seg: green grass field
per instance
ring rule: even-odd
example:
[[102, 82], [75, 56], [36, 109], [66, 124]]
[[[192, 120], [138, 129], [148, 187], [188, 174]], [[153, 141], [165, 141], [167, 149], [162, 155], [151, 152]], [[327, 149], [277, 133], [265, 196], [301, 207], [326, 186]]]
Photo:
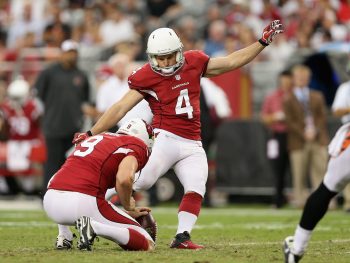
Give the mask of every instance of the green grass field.
[[[284, 262], [281, 247], [283, 238], [294, 233], [295, 226], [299, 219], [301, 211], [292, 209], [274, 210], [266, 207], [238, 206], [228, 208], [212, 209], [203, 209], [196, 228], [192, 232], [193, 240], [206, 246], [205, 250], [197, 251], [189, 251], [168, 249], [168, 245], [176, 231], [177, 219], [177, 208], [153, 208], [153, 214], [158, 222], [159, 230], [156, 250], [152, 252], [125, 252], [113, 243], [104, 239], [100, 238], [99, 242], [95, 242], [92, 252], [80, 251], [75, 248], [70, 251], [55, 251], [54, 244], [57, 233], [57, 226], [48, 219], [43, 211], [39, 210], [28, 211], [0, 210], [0, 262], [113, 262], [194, 262], [198, 263], [221, 262], [263, 263], [274, 262]], [[315, 263], [322, 262], [350, 262], [350, 215], [340, 211], [330, 211], [317, 227], [310, 244], [307, 252], [302, 261]]]

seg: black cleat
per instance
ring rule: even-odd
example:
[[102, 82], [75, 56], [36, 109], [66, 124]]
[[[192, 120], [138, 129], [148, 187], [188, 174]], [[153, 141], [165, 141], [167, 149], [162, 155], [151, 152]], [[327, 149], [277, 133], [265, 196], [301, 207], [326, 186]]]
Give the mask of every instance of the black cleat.
[[81, 250], [85, 250], [90, 251], [92, 250], [91, 246], [93, 245], [94, 240], [96, 237], [96, 235], [91, 225], [91, 220], [89, 217], [83, 216], [77, 220], [76, 223], [76, 227], [79, 231], [80, 237], [80, 239], [78, 243], [78, 248]]
[[[67, 250], [72, 249], [73, 244], [73, 240], [69, 240], [62, 235], [58, 235], [56, 241], [56, 249], [59, 250]], [[74, 239], [76, 237], [74, 233], [73, 236]]]
[[283, 247], [283, 251], [285, 258], [285, 263], [298, 263], [302, 257], [304, 255], [299, 255], [293, 254], [291, 248], [292, 250], [294, 239], [294, 237], [292, 236], [288, 236], [284, 241]]

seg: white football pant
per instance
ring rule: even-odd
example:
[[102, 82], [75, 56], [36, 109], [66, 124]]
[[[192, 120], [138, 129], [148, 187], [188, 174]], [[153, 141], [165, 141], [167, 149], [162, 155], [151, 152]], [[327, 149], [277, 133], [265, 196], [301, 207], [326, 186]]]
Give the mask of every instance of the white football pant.
[[[99, 223], [98, 225], [100, 233], [108, 233], [100, 236], [114, 240], [113, 235], [114, 231], [118, 232], [126, 230], [129, 228], [136, 230], [143, 235], [149, 240], [153, 241], [149, 234], [142, 227], [138, 226], [138, 222], [125, 212], [111, 203], [105, 200], [81, 193], [78, 192], [64, 191], [49, 189], [46, 193], [43, 201], [44, 209], [49, 217], [58, 224], [63, 225], [75, 225], [75, 221], [82, 216], [86, 216]], [[129, 238], [128, 234], [126, 234], [124, 242], [120, 242], [118, 243], [127, 244]]]
[[325, 185], [330, 191], [337, 192], [341, 192], [350, 181], [350, 167], [349, 163], [350, 157], [350, 147], [347, 147], [344, 151], [337, 156], [335, 157], [331, 157], [329, 161], [326, 174], [323, 180], [323, 181]]
[[146, 165], [140, 172], [141, 173], [135, 175], [135, 180], [133, 188], [137, 191], [149, 189], [157, 180], [160, 176], [164, 175], [167, 171], [173, 168], [179, 180], [184, 188], [184, 194], [191, 191], [197, 193], [204, 197], [205, 191], [205, 186], [208, 175], [208, 167], [206, 154], [200, 141], [196, 141], [183, 138], [167, 131], [156, 129], [155, 133], [159, 132], [155, 140], [155, 141], [150, 158]]

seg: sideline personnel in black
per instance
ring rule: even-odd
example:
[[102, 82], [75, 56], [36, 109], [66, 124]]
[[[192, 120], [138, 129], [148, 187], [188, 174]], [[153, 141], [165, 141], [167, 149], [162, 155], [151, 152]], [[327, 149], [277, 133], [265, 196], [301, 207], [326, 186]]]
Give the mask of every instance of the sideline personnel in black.
[[78, 44], [71, 40], [67, 40], [62, 43], [61, 48], [62, 53], [58, 62], [50, 66], [40, 73], [35, 84], [37, 91], [37, 95], [44, 105], [44, 113], [42, 125], [42, 129], [44, 134], [47, 148], [47, 161], [44, 167], [44, 177], [42, 189], [46, 189], [47, 184], [51, 177], [61, 166], [65, 160], [65, 154], [70, 147], [74, 133], [79, 132], [82, 127], [83, 121], [83, 105], [88, 102], [90, 87], [87, 77], [84, 72], [77, 67], [78, 53]]

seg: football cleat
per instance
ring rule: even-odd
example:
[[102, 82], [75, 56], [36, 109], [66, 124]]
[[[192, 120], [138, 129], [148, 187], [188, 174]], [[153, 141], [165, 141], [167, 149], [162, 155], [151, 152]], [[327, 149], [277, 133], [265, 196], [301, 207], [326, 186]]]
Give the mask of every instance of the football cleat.
[[96, 235], [91, 225], [91, 220], [89, 217], [83, 216], [76, 221], [76, 227], [79, 231], [80, 238], [78, 244], [78, 248], [81, 250], [85, 250], [90, 251], [92, 250], [91, 246], [93, 245], [94, 240], [96, 237]]
[[187, 249], [198, 250], [204, 248], [204, 246], [193, 243], [190, 239], [190, 234], [186, 231], [182, 232], [184, 233], [180, 233], [176, 235], [174, 239], [170, 245], [170, 248], [183, 249]]
[[[56, 241], [56, 249], [59, 250], [65, 250], [72, 249], [73, 241], [74, 240], [69, 240], [62, 235], [58, 235]], [[74, 233], [73, 236], [74, 239], [76, 237]]]
[[283, 247], [283, 251], [285, 258], [285, 263], [298, 263], [302, 257], [302, 255], [297, 255], [292, 253], [292, 249], [294, 240], [294, 237], [292, 236], [288, 236], [284, 241]]

